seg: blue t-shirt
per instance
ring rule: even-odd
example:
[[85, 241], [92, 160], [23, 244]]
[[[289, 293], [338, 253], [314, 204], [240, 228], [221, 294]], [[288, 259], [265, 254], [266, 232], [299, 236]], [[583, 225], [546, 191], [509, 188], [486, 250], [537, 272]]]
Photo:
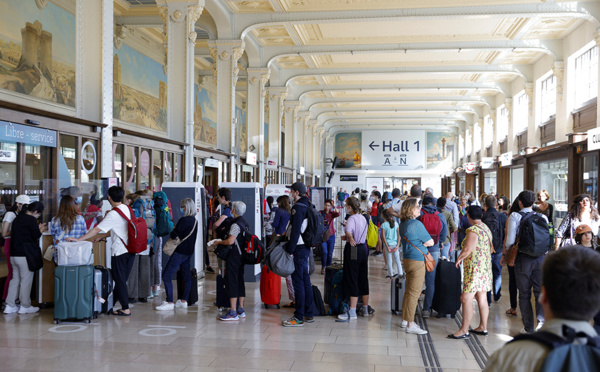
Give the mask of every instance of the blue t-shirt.
[[[421, 222], [415, 219], [411, 219], [402, 223], [400, 228], [403, 250], [403, 255], [404, 259], [409, 259], [417, 261], [424, 261], [424, 257], [423, 254], [427, 254], [428, 252], [427, 248], [422, 244], [432, 239], [431, 237]], [[420, 252], [402, 238], [404, 236], [416, 247], [422, 251]]]
[[391, 227], [389, 222], [385, 221], [381, 226], [381, 228], [384, 232], [384, 236], [387, 243], [389, 247], [393, 249], [397, 244], [398, 234], [398, 224], [394, 224], [393, 228]]

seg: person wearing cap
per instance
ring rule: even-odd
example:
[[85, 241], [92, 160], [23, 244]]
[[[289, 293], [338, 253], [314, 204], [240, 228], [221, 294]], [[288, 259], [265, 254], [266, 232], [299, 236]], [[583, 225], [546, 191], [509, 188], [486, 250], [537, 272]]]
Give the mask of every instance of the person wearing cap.
[[19, 195], [11, 208], [4, 216], [2, 224], [2, 236], [5, 240], [4, 245], [4, 251], [8, 268], [8, 273], [4, 288], [3, 289], [2, 300], [6, 300], [7, 295], [10, 282], [12, 278], [12, 274], [13, 270], [10, 259], [10, 252], [11, 230], [13, 222], [17, 216], [17, 214], [21, 211], [23, 206], [29, 204], [30, 200], [29, 196], [25, 195]]
[[575, 233], [576, 233], [575, 238], [576, 244], [596, 250], [598, 250], [598, 245], [592, 230], [591, 227], [585, 224], [577, 226]]
[[306, 194], [306, 186], [301, 182], [297, 182], [287, 187], [291, 189], [290, 195], [294, 202], [291, 213], [291, 219], [286, 234], [289, 238], [289, 242], [285, 250], [294, 257], [295, 270], [292, 275], [292, 279], [295, 295], [295, 311], [293, 316], [287, 320], [283, 321], [282, 325], [286, 327], [300, 327], [304, 325], [304, 322], [310, 323], [314, 322], [312, 307], [313, 298], [312, 285], [310, 279], [308, 263], [311, 252], [310, 247], [305, 245], [302, 236], [306, 229], [308, 224], [307, 218], [311, 204]]

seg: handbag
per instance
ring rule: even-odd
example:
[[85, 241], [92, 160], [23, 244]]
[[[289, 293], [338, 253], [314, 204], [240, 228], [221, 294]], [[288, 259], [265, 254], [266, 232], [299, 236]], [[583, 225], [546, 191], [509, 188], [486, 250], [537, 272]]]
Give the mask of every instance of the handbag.
[[44, 259], [48, 261], [52, 261], [54, 260], [55, 246], [57, 244], [61, 241], [65, 234], [65, 233], [64, 229], [63, 231], [56, 241], [55, 241], [53, 245], [48, 246], [44, 255]]
[[35, 272], [43, 268], [43, 260], [41, 250], [38, 245], [32, 244], [33, 245], [25, 248], [25, 255], [28, 267], [30, 271]]
[[55, 246], [57, 264], [60, 266], [74, 266], [93, 265], [94, 260], [93, 253], [93, 243], [88, 241], [77, 241], [75, 242], [61, 242]]
[[164, 253], [170, 256], [174, 253], [176, 249], [180, 244], [191, 236], [196, 229], [197, 225], [197, 220], [195, 220], [194, 226], [190, 233], [182, 240], [180, 240], [178, 236], [174, 239], [171, 238], [168, 240], [163, 248], [163, 253]]
[[423, 255], [425, 260], [425, 264], [427, 272], [431, 272], [435, 270], [436, 264], [436, 263], [432, 256], [429, 252], [425, 255], [422, 251], [408, 240], [405, 236], [401, 234], [403, 239], [412, 246], [416, 249]]
[[295, 271], [295, 267], [294, 263], [293, 258], [285, 249], [288, 243], [287, 241], [282, 241], [277, 245], [269, 249], [266, 255], [265, 263], [266, 263], [268, 269], [274, 273], [282, 277], [286, 277], [290, 275]]
[[506, 257], [505, 260], [508, 266], [513, 267], [514, 267], [516, 259], [518, 252], [518, 245], [519, 241], [518, 240], [514, 243], [516, 244], [511, 245], [507, 251]]
[[221, 260], [226, 261], [229, 254], [233, 246], [231, 245], [218, 245], [214, 250], [213, 252], [217, 255], [217, 258]]

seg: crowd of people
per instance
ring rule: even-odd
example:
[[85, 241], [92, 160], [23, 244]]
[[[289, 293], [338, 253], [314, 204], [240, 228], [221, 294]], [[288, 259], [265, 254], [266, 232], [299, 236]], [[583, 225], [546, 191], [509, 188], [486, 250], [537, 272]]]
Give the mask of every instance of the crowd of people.
[[[427, 334], [415, 321], [419, 299], [424, 294], [421, 315], [425, 319], [433, 315], [432, 303], [436, 289], [436, 269], [441, 261], [447, 261], [462, 272], [461, 297], [463, 320], [460, 329], [447, 337], [451, 339], [466, 339], [472, 334], [486, 336], [489, 310], [492, 302], [498, 302], [502, 295], [502, 268], [508, 266], [510, 307], [505, 314], [516, 317], [519, 308], [523, 325], [520, 333], [527, 335], [543, 329], [559, 334], [559, 326], [566, 324], [595, 338], [597, 332], [585, 322], [600, 314], [600, 268], [597, 239], [600, 217], [590, 195], [577, 195], [566, 217], [554, 228], [554, 209], [548, 191], [521, 191], [512, 203], [504, 196], [483, 194], [478, 199], [469, 191], [457, 198], [451, 193], [436, 197], [431, 189], [416, 184], [403, 195], [398, 188], [386, 193], [356, 189], [350, 196], [341, 189], [334, 198], [325, 200], [321, 216], [326, 229], [320, 244], [321, 276], [331, 264], [337, 235], [342, 241], [343, 276], [341, 284], [348, 310], [337, 315], [337, 321], [349, 321], [375, 314], [369, 303], [369, 256], [383, 255], [389, 282], [402, 275], [406, 281], [400, 326], [408, 334]], [[9, 261], [9, 279], [4, 289], [5, 313], [31, 313], [40, 310], [31, 305], [30, 295], [34, 272], [28, 267], [27, 250], [39, 249], [39, 238], [48, 229], [55, 242], [92, 240], [96, 242], [110, 236], [111, 267], [115, 284], [115, 297], [121, 306], [113, 312], [117, 316], [130, 316], [130, 301], [146, 302], [157, 295], [162, 281], [166, 298], [155, 310], [164, 311], [186, 306], [193, 283], [189, 272], [199, 226], [194, 203], [191, 199], [181, 200], [180, 218], [174, 227], [169, 198], [164, 192], [151, 193], [145, 189], [126, 196], [122, 187], [109, 188], [107, 197], [112, 209], [104, 215], [100, 212], [101, 203], [94, 199], [82, 214], [78, 204], [78, 197], [62, 195], [57, 215], [47, 224], [37, 222], [44, 209], [44, 205], [21, 194], [3, 220], [2, 231], [5, 253]], [[265, 245], [283, 238], [288, 241], [285, 250], [293, 257], [294, 271], [286, 280], [293, 316], [281, 322], [284, 327], [300, 327], [315, 320], [310, 262], [312, 251], [309, 221], [312, 206], [305, 184], [297, 182], [289, 186], [289, 195], [265, 199]], [[205, 271], [213, 272], [207, 250], [228, 249], [222, 273], [229, 298], [229, 310], [219, 317], [223, 321], [236, 321], [247, 316], [244, 309], [246, 294], [241, 246], [248, 224], [244, 217], [247, 207], [242, 201], [233, 201], [231, 189], [221, 188], [208, 206], [211, 243], [204, 246]], [[148, 230], [147, 250], [138, 255], [127, 250], [128, 224], [133, 217], [146, 219]], [[513, 342], [494, 354], [491, 359], [516, 364], [522, 361]], [[162, 239], [168, 237], [181, 241], [162, 271], [161, 255]], [[171, 277], [179, 267], [183, 274], [183, 290], [175, 303]], [[471, 329], [474, 299], [479, 307], [479, 325]], [[377, 232], [376, 244], [367, 237], [371, 225]], [[530, 344], [531, 353], [544, 354], [535, 344]]]

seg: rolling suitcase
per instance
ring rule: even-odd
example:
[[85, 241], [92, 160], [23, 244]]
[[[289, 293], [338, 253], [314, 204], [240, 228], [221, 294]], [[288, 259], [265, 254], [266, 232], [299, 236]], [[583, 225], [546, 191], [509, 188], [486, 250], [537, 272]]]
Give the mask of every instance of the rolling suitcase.
[[189, 296], [188, 298], [182, 298], [184, 290], [183, 285], [183, 278], [182, 271], [178, 269], [177, 276], [177, 289], [178, 297], [183, 300], [187, 301], [188, 306], [195, 305], [198, 301], [198, 278], [197, 271], [194, 267], [191, 270], [191, 284]]
[[444, 260], [440, 260], [437, 265], [435, 281], [435, 290], [432, 302], [432, 309], [438, 313], [438, 318], [450, 314], [453, 319], [457, 311], [460, 309], [461, 303], [460, 299], [461, 295], [461, 270], [456, 268], [455, 263]]
[[83, 266], [57, 266], [55, 270], [55, 276], [54, 281], [55, 285], [54, 304], [54, 323], [57, 324], [62, 320], [72, 319], [77, 320], [83, 320], [89, 324], [94, 315], [94, 266], [89, 265]]
[[400, 276], [400, 275], [392, 279], [391, 284], [391, 300], [390, 298], [391, 306], [391, 311], [393, 314], [400, 315], [402, 310], [403, 299], [406, 287], [406, 276], [404, 275]]
[[329, 305], [329, 301], [333, 288], [333, 284], [332, 282], [334, 277], [337, 272], [343, 269], [343, 266], [340, 264], [333, 264], [327, 267], [325, 272], [324, 289], [324, 302]]
[[111, 270], [97, 264], [94, 269], [94, 317], [101, 313], [108, 313], [112, 312], [113, 304], [114, 303], [113, 296], [114, 283], [113, 282]]
[[264, 304], [266, 309], [270, 305], [275, 305], [278, 309], [280, 308], [281, 288], [281, 277], [275, 274], [271, 271], [264, 264], [262, 271], [260, 281], [260, 288], [261, 300]]

